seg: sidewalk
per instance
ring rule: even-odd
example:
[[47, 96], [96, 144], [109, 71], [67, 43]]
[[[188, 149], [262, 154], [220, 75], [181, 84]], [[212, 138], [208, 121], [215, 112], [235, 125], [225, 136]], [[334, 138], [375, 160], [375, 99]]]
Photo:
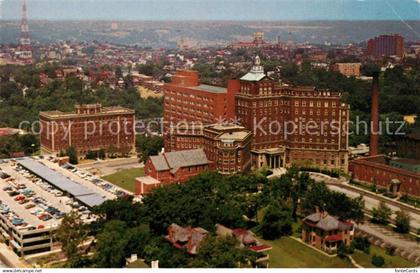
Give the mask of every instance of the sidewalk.
[[3, 243], [0, 243], [0, 259], [4, 262], [7, 267], [14, 268], [29, 268], [30, 266], [20, 259], [13, 251], [9, 249], [7, 245]]

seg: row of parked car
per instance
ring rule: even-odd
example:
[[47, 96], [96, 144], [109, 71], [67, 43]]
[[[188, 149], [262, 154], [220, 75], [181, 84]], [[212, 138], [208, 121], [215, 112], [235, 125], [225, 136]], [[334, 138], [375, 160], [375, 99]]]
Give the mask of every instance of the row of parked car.
[[127, 193], [123, 191], [120, 190], [112, 184], [101, 179], [91, 174], [78, 169], [71, 165], [67, 164], [62, 166], [64, 168], [72, 172], [85, 180], [89, 181], [96, 185], [96, 186], [100, 187], [104, 190], [113, 194], [120, 198], [126, 197]]
[[55, 188], [51, 185], [40, 178], [37, 177], [32, 174], [21, 167], [19, 166], [15, 166], [15, 170], [18, 172], [27, 179], [39, 186], [44, 190], [52, 194], [57, 197], [59, 197], [63, 196], [63, 192]]
[[[35, 193], [32, 189], [28, 188], [24, 184], [20, 184], [14, 185], [10, 184], [10, 185], [2, 189], [5, 191], [11, 196], [15, 196], [14, 200], [18, 202], [19, 204], [24, 205], [25, 209], [33, 209], [29, 212], [36, 216], [39, 220], [44, 221], [48, 221], [53, 218], [60, 219], [64, 217], [65, 213], [51, 206], [45, 199], [41, 197], [37, 197]], [[38, 178], [19, 166], [15, 166], [14, 169], [19, 173], [30, 181], [37, 184], [44, 189], [45, 189], [47, 183]], [[53, 193], [54, 189], [48, 188], [49, 192]], [[63, 196], [62, 191], [58, 195]]]
[[0, 214], [1, 214], [7, 218], [11, 224], [20, 228], [26, 228], [30, 230], [35, 229], [35, 227], [33, 226], [29, 226], [16, 212], [12, 211], [8, 205], [3, 203], [0, 199]]

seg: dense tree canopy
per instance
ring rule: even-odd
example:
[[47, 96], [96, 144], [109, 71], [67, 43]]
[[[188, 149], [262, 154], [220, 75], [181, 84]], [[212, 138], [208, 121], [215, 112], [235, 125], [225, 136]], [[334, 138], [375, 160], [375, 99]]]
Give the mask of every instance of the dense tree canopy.
[[164, 143], [163, 138], [159, 136], [153, 136], [137, 135], [136, 138], [136, 148], [141, 161], [146, 162], [149, 157], [150, 156], [160, 154], [158, 153], [162, 150]]
[[[18, 127], [22, 121], [27, 121], [32, 122], [38, 120], [38, 115], [40, 111], [60, 110], [61, 111], [72, 111], [75, 104], [97, 103], [101, 103], [105, 106], [121, 106], [130, 108], [136, 110], [136, 117], [140, 119], [146, 118], [161, 117], [163, 112], [163, 100], [155, 98], [142, 99], [139, 93], [135, 88], [117, 89], [114, 90], [103, 86], [88, 86], [81, 80], [75, 76], [70, 75], [63, 81], [54, 78], [51, 82], [44, 86], [40, 86], [38, 74], [41, 72], [51, 73], [49, 67], [38, 68], [24, 67], [2, 67], [0, 71], [3, 80], [0, 83], [0, 127], [6, 126], [11, 127]], [[9, 75], [13, 75], [15, 82], [9, 80]]]
[[[342, 219], [360, 221], [363, 215], [363, 203], [360, 198], [352, 199], [328, 189], [324, 183], [318, 183], [309, 178], [308, 174], [292, 168], [287, 174], [278, 179], [268, 180], [262, 173], [240, 174], [227, 177], [215, 172], [205, 172], [181, 184], [174, 184], [155, 189], [149, 194], [143, 197], [142, 203], [133, 203], [132, 197], [104, 202], [101, 206], [93, 208], [93, 212], [99, 216], [99, 220], [88, 226], [89, 235], [96, 237], [96, 243], [93, 247], [94, 256], [90, 258], [84, 255], [71, 264], [81, 265], [90, 264], [97, 267], [120, 267], [124, 265], [125, 259], [132, 254], [136, 254], [148, 263], [159, 259], [159, 267], [244, 267], [252, 265], [256, 258], [255, 254], [238, 247], [238, 242], [235, 238], [215, 236], [215, 224], [221, 224], [230, 228], [243, 228], [252, 230], [263, 238], [271, 240], [292, 234], [293, 223], [313, 212], [318, 208]], [[167, 233], [167, 228], [172, 222], [184, 227], [201, 227], [210, 232], [196, 256], [189, 255], [185, 249], [174, 248], [164, 237]]]

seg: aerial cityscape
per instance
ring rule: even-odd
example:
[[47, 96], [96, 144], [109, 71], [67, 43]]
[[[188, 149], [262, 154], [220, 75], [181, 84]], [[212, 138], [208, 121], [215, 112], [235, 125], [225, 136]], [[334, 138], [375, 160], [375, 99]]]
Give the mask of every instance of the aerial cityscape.
[[126, 0], [2, 0], [0, 5], [0, 270], [5, 273], [8, 268], [50, 269], [54, 272], [67, 268], [109, 269], [196, 268], [292, 268], [379, 269], [415, 273], [420, 263], [420, 0], [225, 0]]

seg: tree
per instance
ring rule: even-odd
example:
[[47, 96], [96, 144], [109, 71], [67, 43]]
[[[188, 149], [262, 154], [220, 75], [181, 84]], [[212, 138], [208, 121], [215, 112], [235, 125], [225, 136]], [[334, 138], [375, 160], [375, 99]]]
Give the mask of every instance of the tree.
[[231, 236], [219, 237], [208, 236], [202, 242], [200, 247], [196, 258], [190, 266], [198, 267], [217, 268], [237, 268], [246, 264], [254, 262], [256, 258], [255, 254], [245, 248], [239, 248], [239, 241], [235, 238]]
[[337, 217], [342, 221], [351, 220], [358, 222], [363, 222], [364, 216], [364, 201], [362, 196], [353, 199], [346, 196], [345, 194], [329, 190], [325, 183], [318, 183], [312, 182], [308, 188], [308, 189], [303, 197], [301, 208], [303, 213], [306, 215], [313, 213], [318, 209], [322, 211], [326, 211], [330, 214]]
[[381, 201], [378, 207], [379, 208], [373, 208], [372, 211], [372, 222], [384, 225], [386, 225], [389, 223], [391, 215], [392, 215], [392, 210], [388, 207], [384, 201]]
[[346, 258], [349, 252], [349, 251], [345, 244], [341, 243], [343, 244], [340, 244], [337, 250], [337, 254], [339, 258]]
[[354, 247], [354, 248], [362, 251], [369, 255], [370, 251], [370, 244], [369, 240], [365, 237], [355, 237], [353, 241], [352, 242], [352, 247]]
[[395, 225], [396, 225], [395, 230], [400, 233], [409, 233], [410, 231], [410, 217], [408, 213], [402, 210], [396, 212]]
[[373, 255], [372, 258], [371, 263], [376, 267], [382, 267], [385, 263], [385, 261], [383, 257], [379, 255]]
[[115, 75], [117, 79], [123, 78], [123, 72], [121, 67], [119, 66], [117, 66], [115, 70]]
[[74, 147], [70, 146], [70, 147], [66, 149], [66, 154], [69, 158], [70, 165], [71, 164], [78, 164], [78, 155], [76, 149]]
[[109, 200], [105, 202], [99, 206], [93, 208], [92, 211], [96, 214], [100, 215], [103, 222], [108, 222], [114, 220], [116, 220], [127, 223], [131, 227], [138, 226], [145, 222], [145, 211], [143, 207], [138, 203], [133, 203], [133, 198], [131, 197], [113, 200]]
[[153, 260], [159, 260], [159, 267], [164, 268], [184, 268], [190, 263], [191, 259], [190, 255], [184, 250], [186, 249], [181, 249], [175, 248], [162, 237], [160, 236], [155, 236], [144, 249], [144, 258], [146, 262], [150, 264]]
[[146, 162], [149, 157], [153, 155], [156, 155], [162, 150], [163, 146], [163, 138], [158, 136], [150, 136], [150, 137], [143, 135], [138, 135], [136, 138], [136, 145], [137, 151], [141, 160], [141, 161]]
[[68, 260], [68, 265], [70, 265], [76, 261], [80, 259], [79, 247], [83, 241], [84, 242], [87, 237], [88, 231], [87, 227], [84, 224], [77, 212], [73, 211], [64, 216], [64, 217], [59, 228], [57, 230], [55, 234], [57, 241], [61, 243], [62, 249]]
[[99, 233], [96, 237], [97, 239], [97, 243], [93, 260], [94, 260], [95, 266], [101, 268], [121, 268], [125, 263], [125, 258], [132, 254], [126, 252], [126, 248], [129, 242], [130, 238], [127, 233], [128, 227], [125, 223], [117, 220], [113, 220], [106, 223], [103, 231]]
[[260, 231], [264, 239], [272, 240], [280, 238], [281, 236], [290, 235], [292, 232], [292, 225], [293, 221], [292, 214], [292, 209], [284, 204], [276, 201], [272, 201], [270, 205], [269, 205], [261, 223], [260, 227]]

